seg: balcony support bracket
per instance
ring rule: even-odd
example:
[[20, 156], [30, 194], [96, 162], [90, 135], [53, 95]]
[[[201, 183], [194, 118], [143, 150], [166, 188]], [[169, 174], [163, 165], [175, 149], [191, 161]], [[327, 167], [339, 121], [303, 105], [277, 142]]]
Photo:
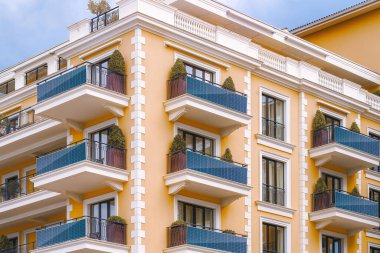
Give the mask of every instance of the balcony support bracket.
[[317, 230], [320, 230], [331, 224], [333, 221], [331, 220], [326, 220], [328, 221], [324, 221], [317, 224], [316, 227]]
[[180, 191], [186, 187], [186, 182], [182, 182], [184, 183], [180, 183], [170, 186], [169, 189], [169, 193], [170, 195], [174, 195], [180, 192]]
[[236, 197], [230, 197], [225, 199], [221, 201], [221, 206], [223, 207], [228, 205], [240, 198], [240, 196]]
[[182, 108], [180, 109], [170, 113], [169, 116], [169, 121], [174, 122], [178, 120], [180, 118], [187, 112], [186, 108]]
[[67, 191], [63, 194], [70, 198], [79, 203], [83, 201], [82, 195], [81, 197], [79, 194], [78, 194], [68, 191]]
[[118, 117], [123, 117], [124, 115], [124, 111], [122, 109], [109, 105], [105, 105], [104, 108], [106, 109], [115, 116]]
[[330, 155], [328, 156], [327, 156], [321, 159], [319, 159], [315, 162], [315, 166], [317, 167], [322, 166], [328, 162], [332, 159], [332, 156]]
[[119, 183], [110, 181], [106, 181], [105, 184], [107, 185], [117, 192], [119, 192], [123, 191], [123, 187], [122, 183]]
[[242, 126], [235, 124], [237, 125], [235, 125], [228, 127], [222, 129], [221, 132], [221, 136], [224, 137], [230, 134], [241, 127]]
[[67, 119], [65, 120], [67, 125], [77, 131], [83, 131], [84, 127], [81, 123], [75, 121], [70, 119]]
[[363, 230], [359, 229], [355, 229], [357, 230], [352, 230], [348, 231], [348, 236], [350, 237], [354, 236], [361, 231]]

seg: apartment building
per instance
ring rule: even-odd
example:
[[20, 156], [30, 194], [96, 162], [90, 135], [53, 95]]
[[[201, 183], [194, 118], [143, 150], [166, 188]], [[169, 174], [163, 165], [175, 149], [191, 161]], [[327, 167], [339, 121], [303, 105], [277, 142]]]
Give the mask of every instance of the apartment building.
[[[380, 251], [379, 213], [380, 175], [380, 97], [372, 93], [380, 89], [379, 70], [349, 57], [350, 52], [335, 52], [312, 43], [295, 31], [280, 30], [212, 0], [120, 0], [115, 8], [90, 20], [82, 20], [68, 27], [69, 40], [36, 56], [0, 72], [0, 165], [1, 192], [0, 213], [0, 235], [5, 235], [11, 245], [4, 252], [60, 253], [67, 252], [196, 253], [200, 252], [331, 253], [376, 253]], [[126, 64], [124, 71], [113, 71], [111, 60], [119, 51]]]

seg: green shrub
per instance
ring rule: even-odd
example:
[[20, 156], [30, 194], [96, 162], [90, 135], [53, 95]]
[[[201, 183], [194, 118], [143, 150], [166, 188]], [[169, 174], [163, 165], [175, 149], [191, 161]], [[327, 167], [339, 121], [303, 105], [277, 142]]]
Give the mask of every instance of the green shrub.
[[328, 188], [324, 180], [320, 177], [317, 181], [315, 185], [314, 193], [320, 193], [325, 192], [329, 189]]
[[0, 250], [10, 249], [12, 247], [12, 243], [11, 242], [5, 235], [1, 235], [0, 238]]
[[376, 91], [372, 94], [379, 96], [380, 96], [380, 90]]
[[124, 58], [120, 52], [121, 51], [115, 50], [111, 56], [109, 61], [108, 64], [108, 69], [111, 71], [122, 74], [125, 74], [125, 70], [126, 68]]
[[110, 128], [108, 139], [108, 144], [113, 147], [123, 149], [125, 149], [126, 144], [125, 143], [125, 137], [121, 130], [118, 126], [114, 125]]
[[320, 110], [317, 110], [317, 111], [313, 119], [312, 126], [313, 130], [317, 130], [321, 128], [325, 128], [327, 125], [325, 118], [323, 114]]
[[111, 216], [107, 218], [107, 222], [122, 224], [126, 224], [125, 218], [124, 220], [122, 217], [118, 216]]
[[178, 134], [177, 134], [174, 139], [171, 145], [170, 149], [170, 153], [174, 153], [179, 151], [183, 151], [186, 150], [186, 143], [182, 135]]
[[227, 162], [228, 162], [232, 163], [233, 161], [232, 153], [231, 152], [229, 148], [228, 148], [224, 151], [226, 152], [222, 155], [221, 159]]
[[360, 129], [357, 124], [358, 123], [354, 122], [351, 124], [350, 130], [357, 133], [360, 133]]
[[175, 63], [172, 67], [170, 73], [170, 79], [176, 79], [187, 74], [185, 66], [182, 60], [178, 59], [177, 59]]
[[174, 227], [182, 225], [186, 225], [186, 222], [182, 220], [178, 220], [174, 222], [171, 224], [171, 227]]
[[237, 233], [235, 231], [230, 229], [226, 229], [226, 230], [221, 231], [226, 234], [230, 234], [234, 235]]
[[224, 82], [222, 86], [223, 88], [228, 90], [235, 91], [235, 86], [232, 78], [230, 77], [228, 77]]
[[354, 187], [351, 192], [350, 194], [353, 196], [360, 197], [361, 197], [360, 193], [357, 187], [358, 186], [354, 186]]

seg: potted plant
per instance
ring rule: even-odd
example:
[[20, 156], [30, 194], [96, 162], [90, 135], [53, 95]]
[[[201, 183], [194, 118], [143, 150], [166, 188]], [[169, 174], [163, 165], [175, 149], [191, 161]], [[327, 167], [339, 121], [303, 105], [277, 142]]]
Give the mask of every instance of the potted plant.
[[187, 74], [185, 66], [182, 60], [178, 59], [177, 59], [175, 63], [172, 67], [170, 72], [169, 89], [168, 99], [169, 99], [182, 95], [186, 93], [186, 74]]
[[314, 211], [325, 209], [330, 207], [330, 193], [328, 190], [328, 188], [324, 180], [320, 177], [317, 181], [315, 185], [314, 192]]
[[186, 244], [186, 231], [187, 233], [186, 227], [187, 227], [186, 223], [182, 220], [178, 220], [174, 222], [173, 222], [170, 227], [169, 242], [169, 247], [173, 247], [181, 245]]
[[228, 148], [224, 151], [226, 152], [222, 155], [221, 160], [231, 163], [233, 162], [232, 155], [232, 154], [229, 148]]
[[227, 230], [223, 230], [222, 233], [234, 235], [236, 235], [236, 232], [235, 231], [230, 229], [225, 229]]
[[224, 82], [222, 86], [222, 88], [232, 91], [236, 91], [234, 83], [232, 78], [230, 77], [228, 77]]
[[177, 134], [174, 139], [171, 145], [170, 150], [170, 173], [176, 172], [182, 170], [186, 168], [186, 143], [182, 135], [178, 134]]
[[0, 237], [0, 252], [8, 252], [6, 251], [12, 249], [12, 245], [11, 241], [6, 237], [8, 236], [2, 235]]
[[353, 196], [357, 197], [361, 197], [360, 193], [356, 185], [355, 185], [350, 194]]
[[121, 244], [125, 244], [126, 238], [126, 221], [122, 218], [118, 216], [110, 216], [107, 220], [106, 232], [107, 240], [107, 241]]
[[328, 129], [326, 129], [327, 126], [325, 118], [323, 114], [320, 110], [317, 110], [317, 111], [313, 119], [312, 125], [313, 133], [313, 147], [317, 147], [328, 143]]
[[350, 130], [357, 133], [360, 133], [360, 129], [357, 123], [355, 122], [354, 121], [351, 125]]
[[107, 84], [107, 88], [114, 91], [124, 94], [126, 89], [125, 84], [125, 70], [126, 68], [124, 59], [120, 51], [116, 50], [115, 50], [111, 56], [108, 65]]
[[107, 165], [115, 167], [122, 169], [125, 169], [125, 137], [121, 130], [118, 126], [114, 125], [110, 127], [108, 139], [107, 158]]

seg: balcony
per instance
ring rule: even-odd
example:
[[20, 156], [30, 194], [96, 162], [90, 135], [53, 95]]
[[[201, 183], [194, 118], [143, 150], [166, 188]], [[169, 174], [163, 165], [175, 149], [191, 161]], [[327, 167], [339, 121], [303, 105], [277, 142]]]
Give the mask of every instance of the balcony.
[[341, 191], [326, 191], [328, 192], [317, 193], [313, 194], [312, 198], [313, 202], [313, 211], [310, 215], [310, 220], [316, 223], [316, 229], [322, 229], [327, 226], [345, 229], [352, 234], [362, 230], [377, 227], [380, 225], [379, 210], [379, 202], [373, 201], [363, 197], [357, 197]]
[[206, 155], [191, 150], [187, 150], [174, 153], [169, 156], [169, 162], [168, 174], [164, 177], [165, 183], [169, 188], [169, 194], [173, 195], [178, 193], [183, 190], [200, 194], [206, 194], [206, 195], [220, 200], [222, 205], [224, 206], [241, 197], [247, 196], [251, 188], [247, 184], [247, 171], [246, 166], [242, 164], [226, 162], [217, 157]]
[[202, 81], [191, 76], [187, 76], [176, 79], [169, 80], [168, 85], [168, 99], [165, 103], [165, 110], [169, 115], [169, 121], [176, 121], [180, 118], [184, 118], [211, 126], [220, 129], [222, 135], [224, 136], [239, 128], [248, 124], [250, 120], [251, 116], [247, 115], [247, 98], [245, 94], [231, 91], [223, 88], [219, 85]]
[[46, 252], [65, 253], [73, 252], [82, 253], [92, 253], [96, 252], [113, 253], [128, 253], [128, 247], [126, 244], [126, 225], [124, 224], [114, 223], [104, 220], [92, 217], [82, 217], [62, 223], [56, 224], [36, 231], [36, 249], [32, 253], [48, 253]]
[[82, 194], [108, 187], [112, 188], [116, 191], [123, 191], [123, 183], [128, 181], [128, 173], [126, 169], [126, 150], [113, 147], [105, 144], [87, 140], [82, 141], [71, 144], [63, 148], [41, 156], [37, 158], [37, 168], [36, 166], [37, 175], [32, 180], [36, 187], [54, 192], [59, 192], [76, 199], [80, 200]]
[[52, 215], [60, 212], [64, 212], [66, 206], [66, 202], [64, 198], [61, 194], [42, 190], [41, 192], [35, 188], [31, 180], [35, 175], [30, 175], [19, 179], [2, 184], [0, 187], [0, 228], [9, 226], [13, 226], [26, 221], [39, 221], [44, 220]]
[[349, 174], [353, 174], [363, 169], [378, 166], [380, 161], [380, 142], [377, 140], [363, 134], [357, 133], [342, 127], [336, 126], [328, 126], [328, 127], [317, 130], [313, 132], [313, 147], [310, 151], [310, 157], [315, 160], [316, 166], [322, 166], [326, 164], [330, 164], [338, 166], [347, 170]]
[[223, 233], [222, 231], [208, 229], [204, 229], [185, 225], [180, 225], [178, 226], [168, 228], [168, 248], [163, 252], [178, 253], [183, 253], [212, 252], [219, 253], [223, 252], [242, 253], [247, 253], [247, 238], [244, 236], [236, 234]]
[[129, 98], [126, 95], [126, 80], [125, 76], [111, 71], [96, 65], [86, 63], [65, 71], [38, 84], [37, 89], [37, 99], [38, 103], [35, 107], [36, 114], [56, 119], [67, 124], [77, 130], [83, 130], [83, 124], [87, 122], [109, 114], [119, 117], [124, 116], [124, 110], [128, 105]]
[[39, 151], [46, 146], [52, 145], [59, 140], [66, 131], [65, 127], [60, 122], [35, 115], [33, 108], [28, 108], [12, 114], [0, 119], [0, 162], [1, 160], [0, 168], [1, 168], [13, 165], [12, 162], [20, 163], [26, 160], [34, 158], [34, 153]]
[[102, 29], [110, 24], [119, 20], [119, 7], [116, 7], [112, 9], [104, 13], [103, 13], [96, 17], [91, 19], [90, 28], [91, 26], [91, 32], [94, 32], [99, 30]]

